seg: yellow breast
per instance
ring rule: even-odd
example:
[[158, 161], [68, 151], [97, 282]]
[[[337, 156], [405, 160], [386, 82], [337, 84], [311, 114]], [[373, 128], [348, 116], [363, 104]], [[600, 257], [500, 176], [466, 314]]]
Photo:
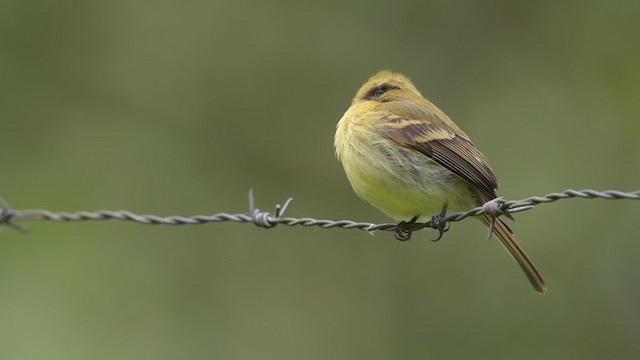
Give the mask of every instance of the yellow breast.
[[426, 156], [412, 149], [407, 148], [386, 137], [383, 132], [381, 118], [385, 115], [375, 111], [368, 111], [355, 103], [344, 115], [338, 123], [335, 139], [336, 154], [343, 165], [347, 176], [356, 194], [396, 220], [407, 220], [415, 216], [429, 217], [440, 212], [444, 203], [448, 203], [450, 209], [465, 209], [470, 206], [467, 186], [464, 181]]

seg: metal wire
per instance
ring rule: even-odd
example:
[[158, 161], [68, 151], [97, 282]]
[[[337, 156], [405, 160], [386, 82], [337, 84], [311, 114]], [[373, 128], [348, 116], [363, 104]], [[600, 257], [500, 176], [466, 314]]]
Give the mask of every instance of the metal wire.
[[[390, 231], [395, 231], [397, 223], [378, 223], [360, 222], [348, 220], [327, 220], [311, 218], [297, 218], [283, 216], [294, 198], [289, 198], [281, 205], [277, 205], [273, 214], [256, 208], [253, 189], [249, 193], [249, 212], [232, 214], [222, 212], [211, 215], [175, 216], [140, 215], [124, 210], [114, 211], [110, 210], [69, 212], [56, 212], [40, 209], [14, 210], [0, 197], [0, 224], [5, 224], [18, 231], [25, 233], [26, 229], [14, 222], [16, 221], [31, 220], [49, 220], [63, 222], [75, 221], [106, 220], [113, 219], [153, 225], [159, 224], [168, 225], [194, 225], [215, 222], [223, 222], [227, 221], [243, 223], [251, 223], [264, 228], [272, 228], [280, 224], [290, 226], [316, 226], [324, 228], [358, 229], [370, 232], [375, 230]], [[472, 216], [488, 214], [494, 217], [529, 210], [540, 204], [553, 202], [558, 200], [572, 198], [599, 199], [640, 199], [640, 190], [629, 192], [624, 192], [615, 190], [599, 191], [589, 189], [581, 190], [569, 190], [557, 193], [551, 193], [544, 196], [533, 196], [525, 199], [508, 201], [501, 198], [496, 198], [478, 207], [462, 212], [451, 214], [445, 218], [445, 222], [457, 222]], [[431, 220], [427, 222], [411, 224], [409, 231], [414, 231], [431, 226]]]

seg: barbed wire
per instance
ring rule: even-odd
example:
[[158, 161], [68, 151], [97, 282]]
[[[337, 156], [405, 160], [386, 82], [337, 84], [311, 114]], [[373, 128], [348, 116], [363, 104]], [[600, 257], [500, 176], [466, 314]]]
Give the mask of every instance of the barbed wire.
[[[272, 228], [280, 224], [290, 226], [299, 226], [328, 228], [357, 229], [372, 232], [377, 230], [386, 231], [396, 231], [398, 224], [394, 223], [379, 223], [361, 222], [349, 220], [330, 220], [311, 218], [298, 218], [285, 216], [285, 212], [291, 204], [294, 198], [289, 198], [281, 205], [276, 205], [274, 213], [259, 210], [255, 205], [254, 192], [250, 189], [249, 196], [249, 213], [228, 213], [222, 212], [211, 215], [179, 216], [140, 215], [124, 210], [114, 211], [110, 210], [67, 212], [53, 212], [48, 210], [38, 209], [16, 210], [11, 207], [0, 197], [0, 224], [5, 224], [20, 232], [27, 232], [25, 228], [15, 223], [15, 221], [32, 220], [48, 220], [62, 222], [100, 220], [120, 220], [152, 225], [194, 225], [207, 223], [224, 222], [252, 223], [262, 228]], [[534, 196], [520, 200], [506, 200], [501, 197], [489, 201], [482, 205], [469, 210], [452, 214], [443, 219], [447, 223], [460, 221], [469, 217], [487, 214], [495, 218], [500, 216], [529, 210], [540, 204], [548, 203], [563, 199], [575, 198], [594, 199], [625, 199], [640, 200], [640, 190], [629, 192], [624, 192], [615, 190], [599, 191], [589, 189], [581, 190], [568, 189], [562, 192], [552, 193], [542, 196]], [[410, 233], [420, 229], [432, 227], [431, 220], [423, 223], [406, 223], [404, 229]]]

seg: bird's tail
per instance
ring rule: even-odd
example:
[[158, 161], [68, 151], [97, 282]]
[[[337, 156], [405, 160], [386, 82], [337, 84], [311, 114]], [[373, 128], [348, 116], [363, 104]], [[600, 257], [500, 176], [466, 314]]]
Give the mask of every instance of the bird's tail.
[[[543, 295], [547, 292], [547, 288], [539, 272], [531, 260], [517, 242], [514, 234], [511, 230], [501, 219], [497, 218], [493, 228], [493, 233], [497, 236], [504, 247], [516, 261], [522, 269], [536, 291]], [[482, 219], [485, 224], [489, 225], [493, 219], [485, 214]]]

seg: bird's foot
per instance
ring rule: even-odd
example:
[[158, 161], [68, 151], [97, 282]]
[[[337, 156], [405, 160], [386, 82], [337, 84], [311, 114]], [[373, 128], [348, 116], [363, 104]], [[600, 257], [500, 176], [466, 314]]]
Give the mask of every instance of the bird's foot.
[[395, 229], [394, 234], [397, 240], [404, 241], [410, 240], [412, 232], [411, 225], [415, 224], [418, 218], [418, 216], [414, 216], [409, 222], [401, 221], [401, 222], [397, 224]]
[[432, 217], [430, 224], [431, 228], [438, 230], [439, 234], [437, 238], [432, 240], [433, 242], [440, 240], [445, 232], [449, 230], [450, 226], [446, 220], [446, 214], [448, 205], [449, 204], [445, 203], [441, 211], [438, 215]]

